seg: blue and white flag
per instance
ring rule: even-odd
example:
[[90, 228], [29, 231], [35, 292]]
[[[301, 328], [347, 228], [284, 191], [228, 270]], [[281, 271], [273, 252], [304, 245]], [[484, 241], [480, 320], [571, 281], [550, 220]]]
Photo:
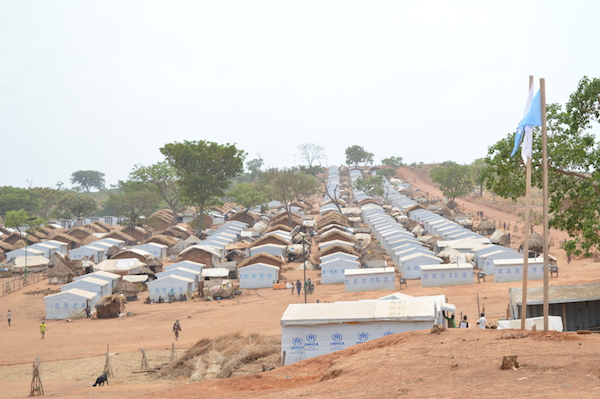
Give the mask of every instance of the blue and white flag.
[[515, 136], [514, 148], [510, 156], [514, 156], [522, 140], [522, 149], [521, 153], [523, 161], [526, 163], [528, 157], [532, 159], [532, 134], [533, 126], [542, 126], [540, 91], [538, 90], [534, 97], [533, 92], [533, 87], [531, 85], [524, 113], [524, 117], [519, 124]]

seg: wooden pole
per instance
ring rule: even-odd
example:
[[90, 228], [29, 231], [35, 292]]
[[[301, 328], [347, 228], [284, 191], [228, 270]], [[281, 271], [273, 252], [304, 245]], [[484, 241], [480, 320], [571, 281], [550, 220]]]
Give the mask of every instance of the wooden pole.
[[[522, 284], [522, 295], [521, 318], [521, 329], [526, 330], [527, 304], [528, 276], [529, 243], [529, 237], [531, 205], [531, 176], [532, 162], [531, 157], [527, 157], [526, 172], [526, 204], [525, 217], [524, 248], [523, 247], [524, 258]], [[533, 83], [533, 76], [529, 75], [529, 89], [531, 90]]]
[[477, 293], [477, 300], [478, 312], [478, 316], [481, 315], [480, 303], [479, 298], [479, 293]]
[[544, 248], [543, 255], [544, 262], [543, 267], [544, 272], [543, 277], [543, 305], [544, 331], [548, 331], [549, 327], [548, 317], [549, 315], [549, 254], [548, 252], [549, 248], [548, 244], [549, 238], [548, 215], [549, 211], [548, 188], [548, 165], [547, 142], [545, 87], [545, 79], [541, 77], [540, 82], [541, 116], [542, 120], [542, 146], [543, 162], [542, 166], [543, 178], [543, 244]]

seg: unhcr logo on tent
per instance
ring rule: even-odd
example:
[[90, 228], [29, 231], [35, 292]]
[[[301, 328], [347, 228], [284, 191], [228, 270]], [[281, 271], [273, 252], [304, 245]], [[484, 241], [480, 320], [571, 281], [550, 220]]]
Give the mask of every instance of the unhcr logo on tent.
[[306, 337], [305, 349], [308, 351], [314, 350], [318, 350], [319, 343], [315, 341], [317, 341], [317, 335], [313, 333], [309, 334], [307, 334]]
[[369, 337], [369, 334], [366, 332], [362, 332], [358, 333], [358, 338], [359, 342], [357, 343], [362, 343], [367, 341]]
[[384, 336], [388, 336], [394, 334], [394, 332], [390, 331], [388, 331], [384, 333]]
[[291, 348], [292, 350], [297, 349], [303, 349], [303, 339], [299, 337], [296, 337], [292, 339], [292, 344]]
[[336, 346], [341, 345], [345, 345], [345, 343], [343, 341], [343, 334], [339, 333], [336, 333], [332, 334], [332, 340], [331, 345], [335, 345]]

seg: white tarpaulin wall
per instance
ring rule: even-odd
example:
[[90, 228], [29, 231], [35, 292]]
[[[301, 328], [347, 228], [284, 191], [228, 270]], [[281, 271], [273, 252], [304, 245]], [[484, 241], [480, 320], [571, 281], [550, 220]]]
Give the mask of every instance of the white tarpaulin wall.
[[360, 269], [360, 262], [342, 258], [338, 258], [336, 259], [332, 259], [325, 262], [321, 263], [320, 267], [321, 269], [321, 284], [333, 284], [340, 283], [344, 282], [344, 271], [347, 269]]
[[281, 320], [282, 330], [282, 354], [285, 360], [285, 365], [317, 356], [330, 353], [347, 348], [353, 345], [396, 333], [431, 328], [435, 322], [437, 311], [434, 301], [424, 301], [408, 299], [403, 301], [397, 300], [339, 302], [318, 304], [290, 304], [286, 310]]
[[168, 301], [169, 292], [173, 291], [177, 299], [181, 294], [185, 294], [187, 298], [191, 298], [193, 294], [193, 288], [194, 280], [174, 275], [168, 275], [170, 276], [163, 277], [147, 283], [149, 294], [149, 298], [156, 301], [161, 297], [166, 301]]
[[44, 297], [46, 308], [46, 319], [71, 319], [85, 317], [86, 315], [85, 309], [88, 305], [92, 311], [94, 309], [94, 305], [98, 302], [100, 298], [99, 294], [79, 289], [74, 288], [69, 290], [61, 292]]
[[[548, 330], [563, 332], [563, 327], [562, 318], [559, 316], [554, 316], [548, 315]], [[521, 319], [515, 319], [513, 320], [498, 320], [498, 329], [521, 329]], [[536, 330], [543, 331], [544, 327], [544, 317], [535, 317], [533, 318], [527, 318], [525, 328], [527, 330], [531, 330], [533, 325], [536, 325]]]
[[252, 264], [238, 269], [238, 273], [240, 288], [246, 289], [271, 288], [279, 279], [280, 268], [278, 267], [262, 263], [258, 263], [256, 264]]
[[[523, 280], [524, 266], [524, 259], [500, 259], [494, 260], [495, 278], [495, 282], [501, 283], [504, 282], [514, 282]], [[539, 280], [543, 279], [543, 260], [528, 259], [528, 280]]]
[[390, 267], [388, 268], [369, 268], [353, 270], [349, 269], [345, 271], [344, 279], [345, 289], [346, 292], [358, 292], [382, 290], [393, 290], [395, 287], [395, 268]]
[[421, 265], [421, 271], [422, 275], [421, 280], [422, 287], [442, 287], [460, 285], [474, 284], [474, 274], [473, 265], [466, 263], [461, 263], [459, 264]]

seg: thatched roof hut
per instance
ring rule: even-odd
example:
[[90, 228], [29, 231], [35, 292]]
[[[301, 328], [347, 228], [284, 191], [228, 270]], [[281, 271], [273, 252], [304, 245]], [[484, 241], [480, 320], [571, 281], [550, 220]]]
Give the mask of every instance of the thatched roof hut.
[[[530, 234], [529, 239], [529, 251], [534, 251], [538, 253], [538, 254], [542, 254], [544, 252], [543, 237], [539, 234], [535, 232], [534, 232]], [[524, 241], [520, 244], [519, 248], [519, 252], [522, 252], [524, 248]]]
[[241, 212], [236, 212], [232, 213], [230, 217], [227, 219], [230, 221], [237, 221], [245, 223], [252, 225], [256, 223], [259, 219], [259, 215], [253, 212], [249, 211], [245, 211]]
[[335, 244], [337, 245], [332, 245], [321, 250], [316, 254], [316, 258], [319, 259], [324, 256], [334, 253], [338, 252], [342, 252], [360, 257], [360, 254], [353, 249], [345, 245], [341, 245]]
[[291, 242], [276, 234], [268, 234], [270, 235], [263, 236], [258, 239], [252, 243], [251, 243], [249, 247], [251, 248], [262, 245], [266, 244], [289, 245], [291, 244]]
[[132, 226], [128, 226], [120, 230], [122, 232], [135, 238], [135, 240], [139, 242], [145, 240], [150, 237], [152, 233], [144, 228], [143, 228], [139, 226], [130, 227]]
[[364, 205], [369, 204], [381, 205], [381, 202], [374, 198], [370, 197], [368, 197], [358, 202], [358, 206], [361, 207]]
[[49, 239], [50, 239], [62, 242], [67, 244], [67, 248], [69, 249], [73, 249], [77, 248], [80, 244], [81, 240], [78, 239], [66, 233], [59, 233], [59, 234], [49, 237]]
[[481, 222], [477, 227], [477, 232], [482, 235], [486, 236], [487, 235], [492, 235], [496, 229], [495, 223], [492, 221], [488, 219], [486, 219]]
[[[15, 249], [20, 249], [15, 245], [19, 241], [23, 241], [24, 244], [24, 237], [23, 237], [17, 232], [13, 232], [11, 233], [5, 237], [3, 237], [3, 241], [15, 247]], [[28, 238], [29, 245], [33, 244], [41, 242], [39, 241], [41, 240], [34, 236], [30, 236], [29, 240]]]
[[128, 245], [139, 242], [133, 237], [123, 232], [116, 230], [109, 233], [102, 238], [112, 238], [120, 240], [126, 242]]
[[86, 237], [81, 241], [80, 245], [82, 246], [87, 245], [99, 240], [99, 238], [93, 234]]
[[280, 267], [286, 263], [280, 258], [276, 256], [263, 252], [261, 253], [257, 254], [244, 260], [238, 264], [238, 268], [257, 263], [263, 263], [274, 266]]
[[97, 318], [114, 318], [119, 316], [119, 314], [124, 313], [127, 300], [124, 296], [120, 295], [108, 295], [101, 298], [98, 303], [95, 304]]
[[164, 230], [157, 235], [159, 235], [170, 236], [175, 238], [184, 240], [188, 238], [191, 234], [191, 232], [187, 232], [177, 227], [173, 226], [172, 226]]
[[168, 247], [172, 247], [173, 245], [179, 241], [179, 239], [171, 236], [159, 234], [159, 235], [154, 236], [150, 237], [142, 242], [142, 244], [151, 243], [155, 243], [165, 245]]
[[113, 230], [113, 227], [110, 225], [101, 221], [95, 221], [91, 223], [88, 225], [93, 225], [98, 227], [101, 231], [98, 232], [109, 232]]
[[283, 231], [290, 232], [294, 229], [284, 224], [274, 224], [276, 225], [271, 226], [265, 230], [263, 234], [266, 234], [270, 232], [279, 230]]
[[0, 241], [0, 252], [3, 253], [9, 252], [14, 250], [15, 249], [13, 245], [9, 243], [2, 241]]
[[120, 280], [113, 289], [113, 294], [120, 294], [124, 296], [129, 301], [134, 301], [138, 299], [138, 293], [139, 291], [137, 286], [133, 283], [129, 281]]
[[171, 226], [175, 223], [178, 218], [171, 209], [162, 209], [155, 212], [146, 219], [144, 223], [151, 228], [157, 230], [164, 230]]
[[348, 242], [356, 244], [357, 240], [354, 236], [348, 233], [337, 230], [329, 230], [321, 235], [316, 241], [318, 243], [330, 241], [335, 240], [339, 240]]
[[333, 223], [318, 229], [317, 232], [320, 236], [328, 232], [333, 230], [346, 231], [346, 230], [348, 226], [344, 226], [336, 223]]
[[67, 231], [67, 234], [75, 238], [81, 242], [82, 241], [87, 237], [92, 234], [96, 232], [88, 227], [82, 226], [78, 226], [80, 227], [75, 227]]
[[47, 276], [48, 278], [49, 284], [66, 284], [72, 281], [76, 274], [67, 266], [63, 262], [59, 261], [52, 266], [48, 268]]

